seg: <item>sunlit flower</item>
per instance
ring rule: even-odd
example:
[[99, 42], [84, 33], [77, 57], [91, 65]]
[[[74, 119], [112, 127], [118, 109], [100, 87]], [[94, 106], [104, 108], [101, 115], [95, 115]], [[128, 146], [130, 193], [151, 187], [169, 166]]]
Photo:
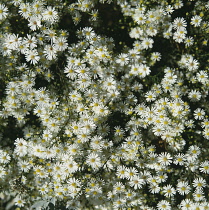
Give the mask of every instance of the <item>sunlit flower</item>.
[[163, 193], [164, 193], [166, 197], [170, 197], [175, 195], [176, 191], [175, 188], [170, 185], [167, 185], [163, 187]]
[[195, 119], [199, 119], [200, 120], [204, 118], [205, 112], [203, 109], [199, 108], [197, 108], [194, 112], [194, 117]]
[[200, 16], [196, 15], [192, 17], [191, 21], [191, 25], [194, 25], [195, 27], [200, 26], [200, 24], [202, 20], [202, 18]]
[[43, 13], [43, 19], [48, 21], [52, 23], [56, 22], [57, 20], [58, 22], [58, 14], [56, 10], [52, 6], [48, 6], [44, 12]]
[[86, 163], [94, 169], [97, 169], [102, 165], [101, 160], [101, 158], [97, 155], [99, 154], [94, 153], [90, 153], [92, 154], [89, 154], [87, 158]]
[[0, 20], [2, 20], [6, 18], [8, 14], [8, 9], [4, 4], [0, 4]]
[[157, 209], [160, 210], [171, 210], [171, 206], [169, 202], [165, 200], [160, 201], [157, 205]]
[[40, 59], [40, 56], [39, 56], [37, 51], [35, 50], [27, 50], [26, 53], [25, 57], [26, 57], [27, 62], [29, 62], [35, 65], [36, 64], [37, 64]]
[[200, 164], [200, 168], [199, 169], [201, 172], [209, 174], [209, 161], [205, 160], [207, 161], [205, 161]]
[[186, 181], [179, 181], [177, 185], [177, 191], [178, 191], [180, 195], [186, 195], [190, 192], [191, 188], [188, 182]]

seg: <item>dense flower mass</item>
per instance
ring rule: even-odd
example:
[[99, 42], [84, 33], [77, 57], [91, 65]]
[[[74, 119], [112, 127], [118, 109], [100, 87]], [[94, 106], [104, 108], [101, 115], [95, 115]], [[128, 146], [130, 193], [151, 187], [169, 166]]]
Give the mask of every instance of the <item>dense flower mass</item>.
[[208, 209], [209, 205], [208, 195], [209, 171], [209, 125], [208, 114], [209, 74], [208, 46], [209, 24], [209, 2], [185, 0], [113, 0], [48, 0], [13, 0], [9, 1], [3, 0], [0, 4], [0, 158], [0, 196], [2, 209], [8, 209], [14, 206], [23, 209], [43, 209], [53, 205], [55, 209], [150, 209], [165, 210]]

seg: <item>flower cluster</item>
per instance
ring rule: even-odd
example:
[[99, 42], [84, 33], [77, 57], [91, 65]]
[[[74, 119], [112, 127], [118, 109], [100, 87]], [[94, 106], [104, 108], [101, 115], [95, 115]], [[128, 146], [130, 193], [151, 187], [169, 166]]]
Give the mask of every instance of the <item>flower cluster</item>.
[[1, 23], [0, 42], [0, 108], [0, 184], [2, 204], [6, 209], [13, 205], [25, 209], [33, 208], [37, 209], [47, 207], [51, 202], [56, 208], [77, 209], [142, 209], [173, 210], [208, 209], [209, 160], [208, 155], [209, 142], [208, 97], [209, 90], [207, 42], [209, 30], [209, 2], [182, 0], [165, 1], [151, 0], [147, 1], [123, 0], [76, 0], [72, 2], [63, 0], [37, 0], [26, 2], [22, 0], [3, 1], [0, 5], [0, 19]]

